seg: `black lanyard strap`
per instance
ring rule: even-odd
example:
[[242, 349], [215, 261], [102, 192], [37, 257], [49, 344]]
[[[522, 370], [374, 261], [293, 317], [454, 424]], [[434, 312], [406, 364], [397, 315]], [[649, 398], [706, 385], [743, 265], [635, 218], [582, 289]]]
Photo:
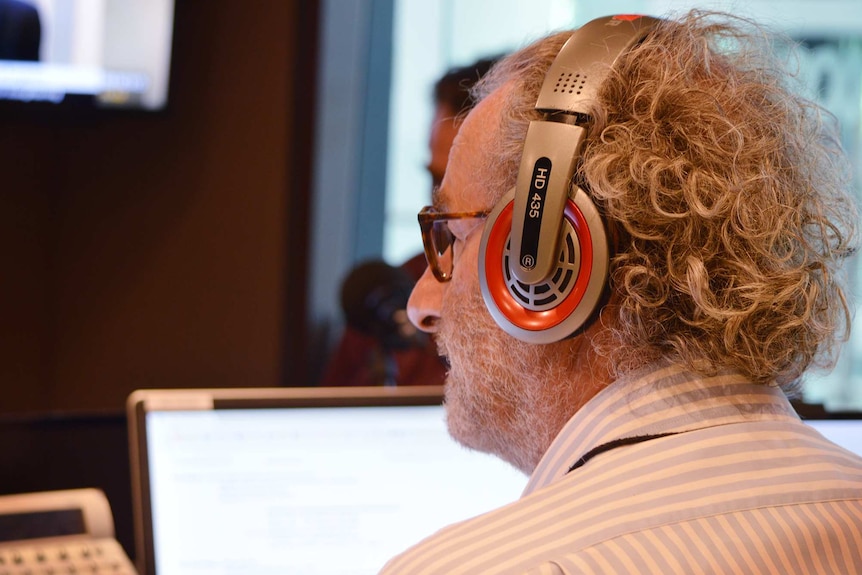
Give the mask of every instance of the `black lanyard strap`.
[[618, 447], [640, 443], [654, 439], [665, 437], [678, 434], [680, 432], [668, 432], [666, 433], [627, 437], [617, 439], [597, 446], [590, 450], [586, 453], [568, 469], [567, 473], [571, 472], [583, 466], [588, 461], [597, 455], [611, 450]]

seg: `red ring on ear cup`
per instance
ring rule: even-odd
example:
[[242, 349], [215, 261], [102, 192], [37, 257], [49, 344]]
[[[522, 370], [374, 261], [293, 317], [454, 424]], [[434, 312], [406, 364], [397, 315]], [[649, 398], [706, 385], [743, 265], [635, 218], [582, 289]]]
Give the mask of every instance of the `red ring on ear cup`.
[[557, 306], [551, 309], [542, 311], [534, 311], [527, 309], [512, 296], [507, 287], [503, 267], [503, 256], [512, 228], [513, 201], [509, 202], [499, 214], [489, 234], [486, 249], [484, 270], [488, 291], [498, 308], [508, 321], [519, 328], [532, 331], [546, 330], [558, 325], [571, 315], [583, 299], [587, 289], [593, 266], [592, 239], [587, 221], [581, 211], [572, 200], [568, 198], [564, 211], [564, 216], [574, 228], [578, 239], [580, 251], [580, 264], [574, 286], [568, 296]]

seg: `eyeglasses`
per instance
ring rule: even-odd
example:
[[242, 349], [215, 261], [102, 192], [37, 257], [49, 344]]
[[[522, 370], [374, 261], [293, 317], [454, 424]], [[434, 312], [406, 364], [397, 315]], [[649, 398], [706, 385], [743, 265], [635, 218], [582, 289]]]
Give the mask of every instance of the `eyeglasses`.
[[[454, 247], [456, 235], [450, 228], [449, 221], [472, 219], [484, 219], [490, 211], [454, 212], [438, 212], [433, 206], [426, 206], [418, 213], [418, 219], [422, 235], [424, 249], [427, 261], [436, 279], [440, 282], [447, 282], [451, 280], [454, 264]], [[462, 231], [460, 238], [466, 239], [467, 233]], [[472, 226], [467, 228], [467, 232], [472, 230], [478, 222]]]

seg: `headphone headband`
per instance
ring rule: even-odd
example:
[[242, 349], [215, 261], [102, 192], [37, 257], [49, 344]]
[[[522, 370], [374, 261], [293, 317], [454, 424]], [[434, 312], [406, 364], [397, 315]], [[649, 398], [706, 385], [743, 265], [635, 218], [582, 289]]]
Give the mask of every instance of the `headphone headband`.
[[620, 56], [640, 42], [659, 21], [651, 17], [620, 15], [592, 20], [575, 31], [560, 50], [546, 74], [535, 108], [545, 115], [542, 119], [530, 122], [515, 186], [489, 216], [480, 248], [480, 284], [488, 309], [499, 325], [511, 335], [532, 343], [545, 343], [561, 339], [580, 329], [598, 309], [605, 289], [609, 264], [609, 250], [605, 225], [589, 195], [579, 188], [571, 189], [572, 178], [582, 153], [590, 107], [597, 100], [598, 92]]
[[[512, 272], [522, 283], [533, 284], [540, 282], [552, 273], [556, 264], [557, 250], [569, 185], [582, 151], [586, 130], [579, 125], [585, 119], [590, 103], [595, 102], [599, 88], [622, 53], [640, 41], [658, 20], [641, 16], [611, 16], [593, 20], [576, 30], [563, 46], [546, 74], [535, 108], [546, 113], [545, 119], [530, 123], [517, 181], [512, 234], [512, 252], [519, 255], [513, 260]], [[548, 117], [568, 114], [571, 124]], [[552, 194], [545, 193], [548, 189], [560, 191]]]
[[660, 20], [651, 17], [632, 15], [615, 15], [592, 20], [573, 32], [556, 57], [546, 74], [535, 108], [544, 112], [562, 112], [579, 115], [588, 113], [587, 103], [596, 101], [599, 89], [620, 56], [639, 43]]

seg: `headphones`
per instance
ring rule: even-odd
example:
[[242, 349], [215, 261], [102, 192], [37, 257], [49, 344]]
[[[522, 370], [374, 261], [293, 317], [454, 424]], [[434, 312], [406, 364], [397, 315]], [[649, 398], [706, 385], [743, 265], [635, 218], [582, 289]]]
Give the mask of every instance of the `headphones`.
[[588, 105], [596, 100], [598, 90], [620, 55], [639, 43], [659, 21], [651, 17], [631, 15], [618, 15], [592, 20], [574, 32], [561, 49], [546, 74], [535, 108], [544, 117], [529, 124], [515, 187], [506, 194], [490, 213], [484, 227], [479, 254], [479, 275], [481, 290], [487, 309], [501, 329], [524, 342], [543, 344], [565, 339], [585, 327], [601, 308], [605, 297], [610, 257], [608, 234], [597, 207], [581, 186], [572, 184], [572, 179], [581, 157], [586, 131]]

